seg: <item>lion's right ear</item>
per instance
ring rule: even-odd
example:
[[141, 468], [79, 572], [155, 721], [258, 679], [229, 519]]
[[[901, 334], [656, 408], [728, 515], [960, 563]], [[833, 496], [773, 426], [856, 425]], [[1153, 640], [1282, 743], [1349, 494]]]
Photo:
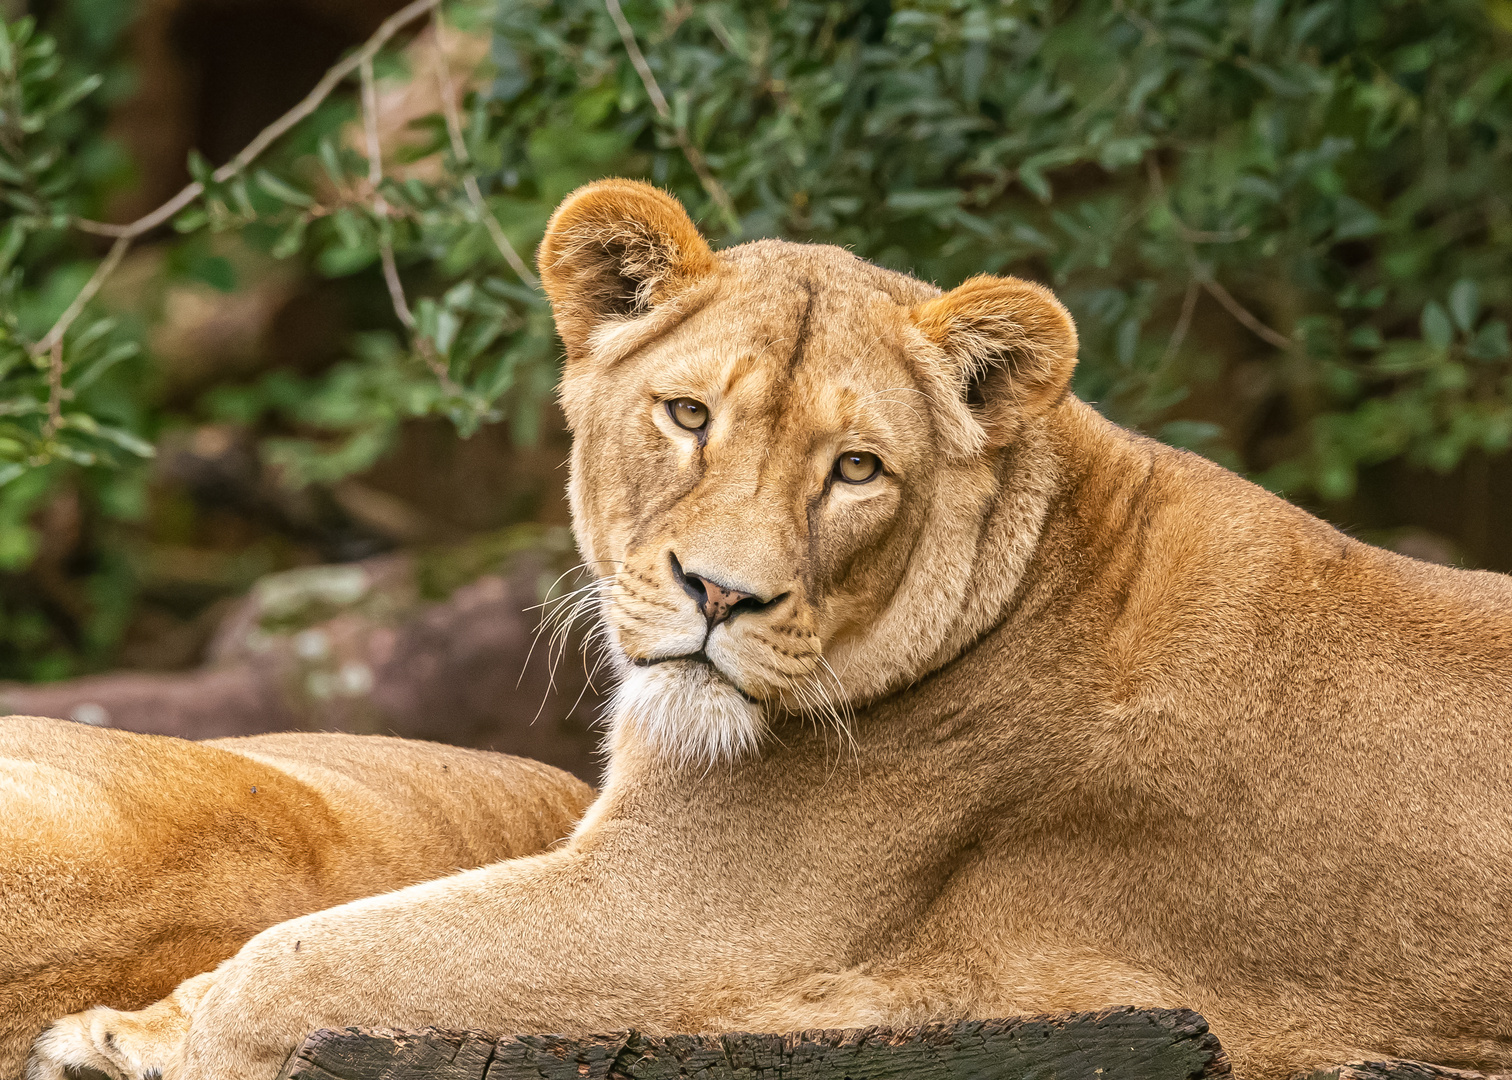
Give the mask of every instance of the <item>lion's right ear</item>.
[[594, 331], [605, 325], [645, 314], [716, 270], [716, 259], [679, 201], [658, 188], [636, 180], [610, 179], [587, 184], [570, 194], [553, 214], [538, 253], [538, 268], [570, 361], [584, 354]]
[[913, 324], [939, 351], [943, 363], [937, 371], [948, 396], [958, 405], [965, 405], [972, 422], [956, 425], [955, 442], [964, 448], [977, 444], [994, 449], [1010, 442], [1021, 425], [1057, 403], [1067, 392], [1078, 351], [1077, 333], [1070, 315], [1049, 289], [1019, 278], [978, 275], [950, 291], [917, 305], [912, 311]]

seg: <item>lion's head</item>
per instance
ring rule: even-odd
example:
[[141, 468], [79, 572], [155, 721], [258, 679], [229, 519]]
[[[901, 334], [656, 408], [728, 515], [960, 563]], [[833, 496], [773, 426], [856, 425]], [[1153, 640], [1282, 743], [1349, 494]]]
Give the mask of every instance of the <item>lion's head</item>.
[[1076, 334], [1067, 312], [1045, 288], [1014, 278], [980, 276], [947, 293], [833, 247], [764, 240], [713, 253], [675, 199], [644, 183], [610, 179], [577, 190], [555, 211], [540, 251], [541, 273], [568, 356], [560, 395], [575, 439], [570, 492], [577, 535], [589, 566], [600, 576], [602, 611], [624, 675], [615, 723], [675, 757], [713, 760], [752, 748], [778, 714], [795, 713], [838, 720], [850, 705], [883, 695], [949, 660], [1001, 617], [1044, 512], [1044, 487], [1011, 463], [1033, 453], [1036, 429], [1065, 396], [1076, 353]]

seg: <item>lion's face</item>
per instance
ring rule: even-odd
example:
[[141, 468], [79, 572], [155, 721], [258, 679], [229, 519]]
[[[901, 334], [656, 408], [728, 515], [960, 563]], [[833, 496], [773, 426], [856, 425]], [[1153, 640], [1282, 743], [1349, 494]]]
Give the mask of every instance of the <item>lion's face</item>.
[[[1006, 353], [1034, 354], [1020, 315], [1004, 342], [983, 346], [982, 296], [967, 297], [967, 311], [922, 282], [878, 268], [835, 248], [764, 241], [712, 255], [674, 201], [646, 186], [613, 180], [583, 189], [560, 208], [541, 251], [542, 270], [569, 353], [562, 396], [575, 437], [572, 494], [578, 540], [599, 581], [611, 646], [626, 668], [617, 711], [655, 745], [685, 757], [718, 758], [754, 746], [774, 711], [840, 721], [850, 703], [879, 695], [945, 660], [972, 605], [975, 547], [997, 487], [994, 462], [1029, 414], [1060, 391], [1069, 362], [1050, 389], [1027, 377]], [[1063, 335], [1055, 344], [1066, 361], [1069, 320], [1044, 290], [1008, 278], [974, 281], [1000, 319], [1022, 308]]]

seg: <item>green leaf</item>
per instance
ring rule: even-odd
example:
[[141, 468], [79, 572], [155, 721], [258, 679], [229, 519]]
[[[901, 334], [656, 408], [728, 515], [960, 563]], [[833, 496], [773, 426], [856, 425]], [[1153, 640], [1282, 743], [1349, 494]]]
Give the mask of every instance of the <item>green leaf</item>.
[[1500, 319], [1494, 319], [1486, 322], [1475, 335], [1468, 351], [1472, 357], [1485, 361], [1494, 361], [1506, 359], [1512, 355], [1512, 345], [1509, 341], [1508, 323]]
[[1376, 350], [1382, 348], [1383, 340], [1381, 333], [1376, 327], [1369, 325], [1362, 325], [1351, 331], [1348, 340], [1350, 345], [1356, 348], [1367, 350]]
[[115, 365], [140, 353], [141, 347], [135, 342], [128, 341], [119, 343], [98, 357], [69, 371], [68, 387], [76, 394], [87, 388]]
[[259, 187], [275, 198], [287, 204], [307, 208], [315, 205], [315, 199], [263, 169], [259, 169], [254, 176]]
[[295, 254], [301, 249], [309, 221], [308, 217], [300, 216], [293, 221], [281, 232], [269, 251], [275, 258], [283, 259]]
[[233, 292], [237, 285], [236, 273], [230, 260], [224, 256], [208, 255], [202, 258], [193, 260], [186, 266], [187, 275], [192, 279], [203, 283], [220, 292]]
[[19, 221], [13, 220], [0, 229], [0, 275], [3, 275], [22, 248], [27, 237], [27, 231], [25, 225]]
[[1437, 300], [1430, 300], [1423, 308], [1420, 323], [1423, 339], [1435, 349], [1447, 349], [1453, 340], [1454, 330], [1449, 317], [1442, 305]]
[[323, 168], [332, 184], [341, 187], [345, 182], [345, 171], [342, 167], [339, 154], [333, 140], [328, 136], [321, 139], [318, 148], [318, 157]]
[[1452, 287], [1449, 296], [1449, 309], [1457, 326], [1467, 334], [1473, 331], [1479, 311], [1479, 290], [1476, 282], [1468, 278], [1461, 278]]
[[214, 185], [213, 173], [214, 169], [208, 160], [196, 149], [190, 149], [187, 158], [187, 167], [193, 179], [208, 188]]
[[442, 307], [436, 314], [434, 340], [437, 351], [444, 357], [450, 356], [454, 344], [462, 324], [461, 320], [455, 312]]
[[1376, 213], [1360, 202], [1346, 195], [1342, 195], [1335, 202], [1336, 225], [1333, 238], [1338, 242], [1375, 236], [1382, 227], [1382, 220]]
[[235, 177], [228, 185], [232, 199], [237, 211], [245, 219], [249, 221], [254, 220], [258, 215], [252, 202], [246, 176], [242, 174]]
[[907, 213], [911, 212], [930, 211], [953, 208], [960, 204], [963, 193], [955, 188], [942, 190], [905, 190], [889, 192], [884, 204], [891, 209]]
[[203, 208], [192, 206], [179, 214], [173, 221], [173, 227], [177, 232], [185, 234], [196, 231], [204, 227], [209, 222], [209, 215]]
[[1170, 445], [1186, 449], [1199, 450], [1222, 436], [1224, 429], [1220, 425], [1206, 421], [1190, 420], [1175, 420], [1164, 424], [1159, 430], [1159, 438]]
[[1051, 185], [1040, 170], [1027, 162], [1018, 169], [1018, 181], [1042, 202], [1049, 202], [1052, 196]]
[[96, 74], [85, 77], [59, 95], [46, 106], [45, 115], [50, 117], [65, 112], [102, 85], [104, 76]]
[[316, 260], [317, 266], [323, 274], [329, 277], [342, 277], [354, 274], [374, 264], [378, 259], [377, 248], [333, 246], [321, 251]]
[[121, 428], [109, 425], [98, 425], [93, 434], [105, 439], [139, 458], [152, 458], [157, 454], [152, 444]]

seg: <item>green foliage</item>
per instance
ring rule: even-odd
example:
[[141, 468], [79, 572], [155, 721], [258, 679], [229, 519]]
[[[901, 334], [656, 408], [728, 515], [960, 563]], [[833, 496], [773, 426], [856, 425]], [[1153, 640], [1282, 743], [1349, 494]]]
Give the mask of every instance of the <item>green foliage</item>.
[[[359, 113], [355, 94], [332, 99], [249, 170], [217, 182], [202, 161], [191, 165], [208, 190], [175, 219], [183, 233], [220, 230], [388, 299], [379, 265], [390, 246], [412, 316], [373, 315], [345, 361], [313, 377], [278, 370], [248, 385], [216, 387], [199, 405], [199, 415], [281, 426], [262, 448], [293, 483], [328, 483], [374, 462], [408, 417], [449, 416], [462, 434], [506, 416], [524, 439], [554, 380], [557, 347], [542, 299], [510, 269], [463, 181], [475, 176], [487, 211], [518, 252], [532, 253], [552, 207], [575, 186], [605, 174], [644, 176], [676, 192], [720, 243], [775, 235], [836, 244], [949, 287], [979, 271], [1023, 274], [1052, 283], [1077, 316], [1084, 344], [1076, 388], [1115, 418], [1194, 448], [1302, 497], [1348, 497], [1361, 467], [1397, 459], [1449, 471], [1471, 450], [1502, 454], [1512, 442], [1512, 10], [1504, 0], [1087, 0], [786, 0], [775, 2], [628, 0], [624, 11], [671, 110], [659, 115], [602, 0], [470, 0], [447, 8], [453, 31], [492, 32], [491, 50], [460, 116], [460, 155], [442, 116], [422, 121], [411, 157], [443, 167], [368, 183], [369, 164], [349, 134]], [[103, 184], [87, 170], [91, 83], [58, 63], [54, 48], [24, 20], [9, 27], [0, 61], [0, 193], [8, 207], [0, 236], [0, 482], [0, 560], [24, 561], [27, 545], [5, 539], [25, 506], [67, 469], [114, 467], [141, 453], [163, 415], [144, 380], [110, 382], [130, 359], [134, 335], [91, 308], [65, 338], [64, 393], [50, 424], [47, 359], [31, 350], [89, 273], [67, 219], [90, 209]], [[237, 287], [228, 263], [185, 248], [183, 271], [223, 289]], [[683, 147], [698, 150], [739, 213], [732, 229]], [[59, 32], [103, 66], [107, 52], [69, 22]], [[403, 67], [396, 54], [382, 53], [379, 74]]]
[[30, 242], [42, 249], [67, 227], [85, 178], [73, 155], [80, 134], [69, 110], [101, 85], [101, 75], [71, 77], [58, 56], [53, 38], [36, 34], [29, 18], [0, 27], [0, 190], [9, 211], [0, 229], [0, 487], [29, 469], [60, 460], [86, 466], [151, 455], [152, 447], [121, 423], [121, 417], [89, 392], [114, 366], [138, 353], [137, 344], [116, 334], [117, 320], [96, 317], [76, 322], [65, 344], [69, 363], [54, 373], [47, 350], [33, 348], [38, 316], [56, 315], [84, 283], [78, 268], [55, 275], [51, 288], [30, 297], [25, 290], [23, 257]]
[[[0, 26], [0, 578], [29, 566], [39, 553], [38, 538], [28, 519], [64, 485], [76, 486], [104, 518], [130, 517], [140, 511], [142, 470], [131, 466], [152, 453], [148, 424], [152, 405], [139, 391], [142, 363], [135, 322], [90, 309], [73, 324], [65, 342], [67, 361], [55, 386], [48, 351], [34, 348], [87, 280], [96, 261], [68, 228], [71, 215], [97, 213], [104, 195], [127, 177], [126, 162], [101, 134], [106, 113], [101, 101], [120, 93], [120, 70], [108, 54], [119, 24], [111, 25], [109, 0], [89, 7], [96, 19], [73, 56], [61, 56], [53, 37], [39, 33], [30, 18]], [[56, 622], [27, 590], [6, 587], [0, 601], [0, 674], [38, 678], [69, 675], [80, 657], [104, 659], [118, 638], [131, 590], [118, 559], [106, 555], [84, 580], [91, 607], [68, 641], [60, 639]]]
[[[675, 110], [741, 210], [745, 236], [780, 235], [835, 243], [949, 286], [978, 271], [1023, 273], [1051, 281], [1077, 314], [1084, 342], [1078, 388], [1118, 418], [1191, 442], [1301, 494], [1348, 495], [1358, 466], [1399, 456], [1447, 470], [1471, 447], [1501, 453], [1512, 437], [1507, 318], [1511, 315], [1512, 47], [1482, 3], [1310, 1], [984, 4], [945, 0], [853, 5], [796, 0], [783, 6], [712, 3], [664, 14], [648, 5], [628, 9]], [[720, 220], [637, 84], [596, 2], [503, 5], [490, 116], [501, 132], [506, 174], [547, 204], [579, 178], [538, 147], [585, 146], [584, 127], [627, 148], [624, 166], [672, 186], [718, 232]], [[1257, 366], [1262, 400], [1246, 414], [1171, 420], [1194, 384], [1219, 380], [1240, 361]], [[1244, 329], [1214, 298], [1219, 291], [1291, 343], [1280, 349]], [[1175, 327], [1191, 288], [1206, 332], [1181, 339]], [[1261, 430], [1264, 413], [1289, 417], [1280, 433]]]
[[[1358, 467], [1399, 457], [1447, 471], [1472, 447], [1499, 454], [1512, 442], [1511, 262], [1512, 45], [1486, 4], [1346, 0], [1055, 4], [932, 1], [631, 4], [625, 10], [672, 109], [671, 119], [658, 117], [600, 0], [506, 0], [495, 8], [491, 62], [466, 122], [468, 152], [495, 212], [520, 250], [532, 250], [552, 206], [576, 185], [606, 173], [641, 175], [672, 188], [723, 241], [775, 235], [837, 244], [949, 286], [976, 272], [1014, 272], [1050, 281], [1076, 313], [1085, 341], [1077, 389], [1119, 419], [1203, 450], [1299, 495], [1348, 496]], [[399, 253], [443, 283], [470, 282], [479, 297], [504, 285], [480, 280], [499, 260], [457, 191], [410, 184], [388, 193], [407, 217], [394, 228]], [[375, 261], [375, 223], [337, 216], [316, 242], [318, 265], [335, 274]], [[519, 354], [506, 317], [494, 314], [476, 332], [494, 347], [485, 367], [519, 373], [551, 359], [536, 327]], [[740, 231], [729, 230], [679, 147], [682, 127], [740, 210]], [[1223, 385], [1243, 365], [1252, 399], [1242, 408], [1183, 407], [1193, 388]], [[448, 406], [461, 422], [489, 418], [499, 381], [483, 371], [465, 383], [477, 397]], [[417, 404], [413, 387], [387, 397], [405, 416], [443, 406]], [[1235, 319], [1219, 295], [1266, 333], [1269, 342]], [[527, 322], [528, 300], [511, 296], [513, 317]], [[354, 370], [332, 376], [351, 387]]]

